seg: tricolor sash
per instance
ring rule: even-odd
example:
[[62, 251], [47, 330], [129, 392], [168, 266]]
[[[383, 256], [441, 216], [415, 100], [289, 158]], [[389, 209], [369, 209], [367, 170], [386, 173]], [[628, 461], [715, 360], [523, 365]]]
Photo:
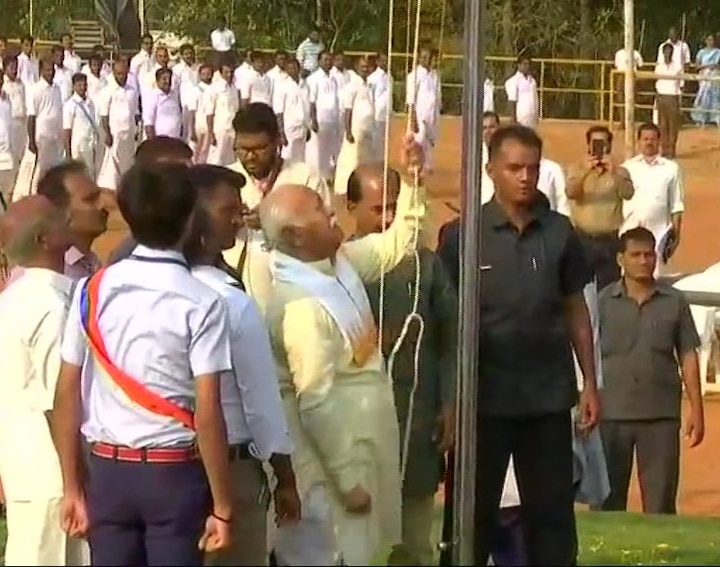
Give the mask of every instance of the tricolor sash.
[[102, 268], [91, 277], [86, 280], [81, 290], [80, 305], [81, 319], [92, 355], [108, 376], [123, 393], [133, 402], [147, 411], [156, 415], [173, 418], [180, 422], [189, 429], [195, 431], [194, 415], [192, 411], [185, 409], [153, 392], [144, 385], [114, 364], [108, 354], [99, 326], [98, 306], [99, 302], [99, 289], [106, 268]]

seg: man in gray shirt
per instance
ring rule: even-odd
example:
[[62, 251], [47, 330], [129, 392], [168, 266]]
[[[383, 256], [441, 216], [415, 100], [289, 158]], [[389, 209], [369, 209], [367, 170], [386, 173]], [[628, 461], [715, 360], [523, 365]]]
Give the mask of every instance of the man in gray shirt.
[[608, 470], [611, 492], [602, 510], [622, 511], [626, 510], [633, 455], [636, 451], [644, 513], [675, 514], [679, 474], [681, 397], [684, 384], [690, 407], [685, 423], [684, 434], [690, 447], [700, 445], [704, 435], [704, 418], [697, 351], [699, 341], [688, 303], [680, 291], [657, 282], [653, 276], [656, 264], [655, 240], [651, 232], [640, 226], [621, 234], [618, 260], [624, 272], [623, 278], [609, 285], [600, 293], [599, 304], [604, 387], [601, 391], [603, 411], [601, 429]]

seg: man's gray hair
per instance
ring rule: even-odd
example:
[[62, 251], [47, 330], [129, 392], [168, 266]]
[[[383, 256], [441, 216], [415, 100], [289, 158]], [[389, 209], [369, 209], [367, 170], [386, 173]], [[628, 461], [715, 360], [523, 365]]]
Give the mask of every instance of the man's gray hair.
[[264, 244], [267, 250], [284, 248], [285, 244], [284, 237], [284, 232], [289, 228], [297, 228], [305, 225], [305, 219], [283, 203], [282, 199], [275, 199], [269, 198], [262, 201], [259, 208], [259, 216], [264, 238]]
[[22, 266], [35, 260], [41, 249], [41, 241], [42, 237], [52, 230], [53, 225], [58, 222], [58, 219], [53, 217], [45, 217], [32, 220], [24, 225], [10, 238], [5, 242], [3, 247], [9, 263], [16, 266]]

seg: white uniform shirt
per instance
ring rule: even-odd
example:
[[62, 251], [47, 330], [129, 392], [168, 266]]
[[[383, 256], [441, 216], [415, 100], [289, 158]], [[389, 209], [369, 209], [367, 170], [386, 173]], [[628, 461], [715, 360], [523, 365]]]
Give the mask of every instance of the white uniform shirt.
[[28, 268], [0, 294], [0, 313], [3, 321], [13, 321], [12, 325], [0, 325], [0, 368], [3, 378], [0, 382], [0, 473], [6, 498], [15, 501], [34, 502], [62, 497], [62, 479], [58, 457], [51, 438], [46, 412], [53, 409], [56, 384], [60, 368], [60, 343], [66, 320], [72, 285], [72, 280], [60, 274], [40, 268]]
[[533, 124], [537, 122], [538, 114], [538, 104], [539, 100], [536, 79], [531, 75], [525, 75], [518, 71], [505, 82], [505, 88], [508, 101], [516, 103], [516, 115], [515, 119], [522, 124]]
[[570, 217], [570, 208], [568, 199], [566, 193], [566, 180], [562, 166], [554, 161], [542, 157], [540, 164], [540, 170], [537, 184], [537, 188], [547, 196], [551, 209], [566, 216]]
[[422, 66], [419, 66], [408, 74], [406, 85], [406, 105], [409, 107], [414, 107], [419, 122], [435, 122], [439, 116], [441, 104], [441, 84], [437, 72]]
[[23, 83], [27, 87], [35, 83], [39, 80], [39, 62], [37, 58], [29, 56], [22, 52], [17, 56], [18, 64], [18, 77]]
[[[99, 295], [99, 325], [110, 359], [131, 377], [160, 395], [187, 409], [193, 408], [195, 401], [195, 377], [203, 375], [229, 371], [232, 367], [229, 339], [229, 322], [226, 304], [217, 293], [192, 276], [181, 253], [173, 251], [161, 251], [137, 246], [132, 254], [155, 261], [141, 261], [129, 258], [110, 266], [104, 274]], [[187, 446], [195, 442], [195, 433], [173, 418], [158, 416], [129, 401], [103, 370], [89, 351], [87, 339], [83, 329], [80, 303], [84, 280], [80, 280], [73, 298], [62, 343], [62, 360], [83, 369], [84, 418], [81, 431], [87, 440], [135, 448]], [[136, 313], [152, 313], [152, 317], [138, 317]]]
[[[100, 78], [106, 79], [108, 76], [112, 74], [112, 68], [107, 62], [103, 62], [101, 67], [100, 74]], [[84, 74], [89, 77], [92, 74], [89, 63], [85, 63], [82, 67], [80, 72]]]
[[182, 114], [178, 92], [171, 89], [168, 94], [158, 89], [154, 89], [143, 101], [143, 125], [154, 127], [156, 136], [166, 136], [177, 138], [181, 137], [182, 127]]
[[310, 100], [308, 88], [303, 80], [297, 82], [289, 77], [287, 79], [277, 84], [273, 99], [273, 109], [276, 115], [283, 115], [284, 132], [288, 140], [305, 138], [310, 124]]
[[355, 75], [348, 85], [341, 92], [341, 97], [343, 100], [343, 110], [347, 111], [352, 110], [352, 122], [351, 127], [354, 135], [372, 132], [374, 128], [375, 116], [376, 115], [373, 89], [369, 84], [357, 75]]
[[64, 53], [63, 66], [67, 68], [73, 74], [81, 72], [82, 64], [82, 60], [79, 55], [73, 51], [65, 50]]
[[102, 76], [98, 77], [94, 75], [90, 72], [90, 73], [85, 75], [87, 78], [87, 94], [90, 99], [95, 100], [97, 96], [100, 92], [108, 83], [105, 77]]
[[6, 95], [0, 95], [0, 171], [12, 171], [15, 165], [13, 158], [14, 147], [12, 148], [11, 124], [12, 120], [12, 109], [9, 97]]
[[[245, 61], [237, 67], [234, 72], [233, 77], [233, 81], [236, 89], [240, 90], [242, 84], [244, 83], [246, 74], [254, 70], [251, 64]], [[217, 74], [220, 79], [219, 72], [218, 71]]]
[[228, 441], [230, 445], [251, 443], [251, 453], [263, 460], [267, 460], [274, 454], [291, 454], [292, 446], [280, 392], [275, 363], [271, 348], [267, 326], [255, 302], [243, 291], [237, 287], [237, 282], [221, 270], [211, 266], [199, 266], [192, 269], [194, 276], [220, 294], [228, 307], [232, 364], [233, 370], [222, 374], [221, 398], [228, 436]]
[[36, 135], [39, 137], [46, 137], [51, 138], [59, 136], [62, 128], [63, 99], [60, 88], [55, 84], [49, 84], [43, 78], [30, 87], [27, 102], [27, 116], [36, 116]]
[[684, 66], [691, 63], [691, 52], [687, 43], [681, 40], [679, 40], [673, 43], [669, 39], [659, 45], [657, 53], [657, 63], [661, 63], [664, 62], [663, 47], [666, 44], [671, 44], [673, 47], [672, 61], [680, 66]]
[[331, 67], [330, 74], [337, 84], [341, 98], [342, 98], [344, 90], [347, 88], [353, 78], [354, 73], [352, 73], [346, 69], [341, 70], [336, 67]]
[[75, 94], [64, 103], [63, 114], [63, 130], [72, 130], [71, 139], [73, 147], [89, 141], [99, 142], [97, 132], [97, 125], [96, 120], [97, 112], [94, 103], [88, 98], [82, 99], [79, 95]]
[[483, 89], [483, 112], [495, 112], [495, 87], [494, 83], [491, 78], [486, 78], [484, 82]]
[[11, 81], [6, 75], [2, 87], [2, 91], [6, 93], [10, 103], [13, 119], [25, 119], [27, 115], [26, 109], [27, 105], [26, 96], [26, 90], [24, 84], [19, 80]]
[[62, 95], [63, 102], [69, 99], [73, 93], [73, 88], [72, 79], [74, 72], [69, 69], [70, 68], [56, 66], [53, 82], [59, 87]]
[[215, 51], [222, 52], [229, 52], [236, 42], [236, 39], [233, 31], [227, 28], [223, 29], [216, 29], [211, 32], [210, 38], [212, 47]]
[[[617, 50], [615, 55], [614, 62], [615, 69], [619, 71], [626, 71], [626, 52], [624, 48]], [[642, 67], [644, 63], [641, 54], [636, 50], [633, 57], [634, 61], [635, 71]]]
[[108, 117], [110, 130], [112, 134], [127, 133], [134, 131], [136, 127], [136, 118], [138, 114], [139, 103], [137, 91], [126, 83], [124, 87], [120, 86], [114, 81], [106, 86], [100, 93], [98, 97], [98, 113], [100, 117]]
[[315, 105], [317, 119], [319, 123], [330, 124], [335, 124], [339, 122], [340, 118], [340, 92], [337, 82], [330, 73], [326, 73], [321, 69], [316, 69], [307, 79], [310, 103]]
[[207, 118], [212, 100], [211, 94], [212, 84], [208, 84], [201, 82], [195, 87], [188, 90], [187, 105], [187, 111], [195, 113], [195, 131], [198, 135], [207, 133]]
[[287, 73], [281, 69], [277, 64], [273, 68], [268, 71], [266, 75], [270, 78], [274, 88], [277, 82], [288, 78]]
[[373, 89], [375, 104], [375, 120], [378, 122], [385, 122], [388, 118], [388, 116], [392, 116], [392, 80], [387, 72], [378, 66], [368, 77], [368, 82]]
[[131, 58], [129, 65], [129, 72], [134, 75], [138, 76], [141, 68], [144, 67], [148, 68], [153, 67], [155, 63], [154, 56], [143, 49]]
[[211, 115], [215, 117], [213, 124], [215, 133], [220, 134], [232, 130], [232, 122], [239, 109], [239, 99], [237, 89], [232, 85], [223, 80], [212, 84], [207, 90], [208, 94], [207, 107], [207, 116]]
[[[678, 96], [682, 93], [683, 81], [678, 79], [666, 79], [657, 79], [655, 84], [656, 92], [660, 95]], [[683, 66], [673, 60], [670, 64], [662, 63], [655, 64], [655, 74], [661, 76], [675, 76], [683, 74]]]
[[185, 61], [181, 61], [172, 67], [173, 78], [173, 82], [177, 84], [181, 93], [186, 85], [196, 86], [199, 81], [199, 65], [188, 65]]
[[674, 161], [658, 156], [648, 162], [643, 156], [639, 155], [626, 161], [623, 166], [629, 173], [635, 189], [633, 197], [623, 203], [623, 212], [625, 219], [621, 232], [641, 225], [653, 233], [658, 243], [663, 239], [671, 225], [671, 215], [684, 212], [684, 190], [682, 176], [678, 164]]
[[486, 168], [489, 158], [488, 148], [485, 142], [483, 142], [482, 149], [482, 170], [481, 193], [481, 204], [484, 204], [491, 200], [494, 195], [494, 184], [487, 172]]
[[263, 103], [272, 106], [273, 96], [273, 84], [267, 74], [263, 74], [252, 68], [242, 74], [239, 89], [241, 100], [247, 100], [251, 103]]

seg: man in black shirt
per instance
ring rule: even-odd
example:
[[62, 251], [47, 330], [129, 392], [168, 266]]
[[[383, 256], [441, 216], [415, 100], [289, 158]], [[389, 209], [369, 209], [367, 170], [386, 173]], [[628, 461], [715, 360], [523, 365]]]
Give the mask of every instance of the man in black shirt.
[[[519, 485], [529, 565], [576, 565], [577, 541], [575, 529], [571, 408], [577, 403], [577, 386], [572, 356], [573, 347], [584, 376], [584, 387], [579, 402], [580, 427], [589, 431], [599, 420], [599, 403], [595, 377], [592, 328], [582, 289], [593, 278], [577, 236], [567, 218], [553, 211], [538, 197], [537, 182], [543, 143], [533, 130], [516, 124], [499, 129], [490, 140], [488, 173], [495, 185], [495, 197], [482, 208], [481, 265], [472, 268], [481, 270], [480, 327], [480, 370], [477, 445], [476, 563], [486, 564], [491, 539], [497, 523], [499, 503], [510, 456], [514, 458], [516, 477]], [[457, 277], [459, 224], [445, 227], [438, 252], [448, 262], [451, 274]]]

